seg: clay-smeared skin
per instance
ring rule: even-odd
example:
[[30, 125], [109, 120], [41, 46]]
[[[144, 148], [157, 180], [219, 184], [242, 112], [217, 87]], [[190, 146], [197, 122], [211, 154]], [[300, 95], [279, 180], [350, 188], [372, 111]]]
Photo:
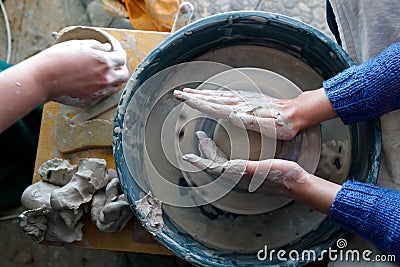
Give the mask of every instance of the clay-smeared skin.
[[287, 115], [285, 111], [285, 104], [281, 100], [268, 97], [259, 93], [223, 90], [201, 90], [186, 88], [182, 91], [174, 90], [174, 96], [178, 99], [183, 100], [186, 104], [215, 118], [225, 119], [231, 121], [235, 126], [260, 132], [271, 138], [279, 137], [277, 139], [288, 140], [293, 138], [297, 133]]
[[[199, 141], [199, 150], [201, 151], [202, 157], [192, 154], [187, 154], [183, 156], [183, 159], [189, 162], [200, 169], [215, 175], [228, 174], [235, 174], [244, 175], [244, 179], [251, 179], [251, 176], [246, 175], [247, 160], [238, 159], [228, 160], [226, 156], [221, 152], [213, 140], [207, 136], [205, 132], [200, 131], [196, 132], [196, 136]], [[270, 169], [272, 163], [264, 161], [260, 161], [260, 165], [251, 172], [264, 177], [264, 183], [261, 189], [267, 192], [279, 194], [291, 198], [295, 198], [290, 193], [289, 182], [305, 183], [309, 174], [303, 170], [300, 166], [293, 162], [288, 163], [288, 165], [292, 164], [294, 168], [284, 172], [278, 169]]]
[[0, 113], [4, 119], [0, 123], [0, 132], [41, 104], [50, 100], [57, 100], [64, 104], [83, 106], [92, 105], [101, 100], [103, 97], [119, 90], [120, 84], [128, 80], [129, 74], [126, 64], [126, 54], [123, 49], [116, 52], [110, 51], [110, 46], [94, 40], [72, 40], [55, 45], [0, 73], [0, 82], [1, 88]]
[[250, 130], [257, 131], [271, 138], [275, 138], [281, 140], [291, 140], [301, 130], [326, 120], [333, 118], [337, 116], [333, 110], [332, 105], [327, 97], [323, 88], [311, 91], [307, 91], [292, 99], [279, 99], [267, 96], [260, 93], [226, 90], [201, 90], [186, 88], [183, 91], [175, 90], [174, 95], [177, 99], [181, 100], [193, 108], [198, 110], [216, 119], [226, 119], [236, 126]]
[[[78, 95], [70, 95], [72, 94], [57, 96], [54, 100], [64, 104], [75, 106], [83, 106], [94, 105], [105, 97], [119, 91], [121, 83], [125, 82], [129, 77], [129, 72], [126, 63], [126, 53], [122, 46], [117, 39], [110, 34], [102, 30], [80, 26], [75, 27], [70, 27], [65, 29], [59, 33], [54, 33], [53, 36], [56, 40], [58, 46], [64, 46], [65, 48], [74, 49], [74, 43], [70, 41], [76, 42], [76, 39], [92, 40], [98, 43], [98, 45], [93, 47], [97, 48], [97, 50], [81, 48], [81, 53], [92, 57], [109, 68], [106, 68], [107, 72], [103, 80], [107, 80], [108, 84], [86, 96], [82, 97]], [[100, 85], [102, 82], [102, 78], [97, 81]], [[72, 47], [69, 43], [73, 43]], [[55, 82], [60, 83], [57, 80]]]
[[240, 159], [228, 160], [209, 137], [205, 133], [200, 131], [195, 134], [200, 142], [199, 148], [202, 153], [203, 158], [193, 154], [184, 155], [183, 159], [189, 162], [200, 169], [215, 175], [221, 175], [222, 173], [243, 174], [243, 179], [251, 179], [253, 175], [262, 175], [265, 179], [259, 189], [265, 192], [279, 195], [304, 202], [313, 208], [324, 213], [329, 214], [331, 205], [341, 185], [332, 183], [308, 173], [295, 162], [291, 161], [276, 159], [270, 159], [259, 161], [249, 161]]
[[189, 162], [200, 169], [208, 172], [215, 175], [221, 175], [222, 173], [237, 174], [241, 175], [245, 173], [246, 161], [242, 160], [235, 160], [229, 161], [222, 151], [218, 148], [212, 139], [207, 136], [205, 132], [201, 131], [196, 132], [196, 136], [199, 141], [199, 148], [204, 158], [198, 156], [194, 154], [187, 154], [183, 156], [183, 159]]

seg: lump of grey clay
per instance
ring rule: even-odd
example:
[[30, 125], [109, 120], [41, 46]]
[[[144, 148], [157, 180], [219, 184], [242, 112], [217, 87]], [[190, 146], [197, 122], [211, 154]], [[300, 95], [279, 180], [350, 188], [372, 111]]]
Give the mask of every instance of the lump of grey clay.
[[[83, 223], [81, 219], [92, 198], [92, 219], [100, 230], [109, 233], [123, 229], [133, 214], [127, 201], [120, 188], [116, 171], [112, 169], [106, 170], [106, 160], [95, 158], [85, 158], [80, 160], [78, 167], [70, 164], [68, 160], [56, 159], [50, 160], [41, 166], [39, 173], [44, 181], [37, 182], [26, 189], [21, 199], [24, 206], [29, 209], [19, 216], [21, 229], [38, 242], [44, 240], [62, 242], [70, 242], [81, 240], [83, 235], [82, 231]], [[50, 183], [65, 184], [61, 187]], [[96, 198], [92, 197], [97, 190]]]
[[118, 178], [118, 176], [116, 170], [112, 169], [108, 169], [107, 172], [108, 178], [110, 182], [113, 178]]
[[61, 187], [46, 182], [40, 181], [38, 182], [33, 184], [26, 188], [21, 197], [21, 202], [23, 206], [27, 209], [36, 209], [42, 207], [43, 205], [47, 207], [48, 208], [50, 208], [50, 197], [53, 191]]
[[44, 240], [45, 234], [47, 230], [47, 219], [46, 215], [49, 211], [46, 206], [44, 206], [39, 208], [31, 210], [24, 211], [21, 215], [18, 216], [19, 225], [24, 233], [32, 238], [34, 241], [39, 242]]
[[113, 178], [107, 186], [105, 190], [101, 190], [96, 193], [93, 197], [91, 213], [91, 219], [93, 223], [95, 223], [99, 230], [105, 232], [110, 233], [122, 230], [130, 219], [134, 216], [127, 200], [120, 190], [118, 178]]
[[75, 174], [79, 176], [85, 178], [93, 185], [96, 190], [100, 189], [107, 185], [109, 181], [106, 170], [106, 162], [104, 159], [94, 158], [84, 158], [80, 160], [77, 173]]
[[45, 206], [39, 207], [41, 208], [24, 211], [18, 218], [20, 227], [25, 234], [31, 237], [34, 241], [38, 242], [45, 240], [59, 242], [65, 242], [69, 243], [74, 241], [78, 241], [82, 240], [83, 233], [82, 231], [83, 223], [81, 219], [83, 215], [83, 208], [76, 210], [69, 210], [55, 211]]
[[82, 228], [84, 223], [80, 220], [83, 215], [83, 208], [77, 210], [73, 210], [53, 211], [49, 212], [47, 217], [48, 219], [48, 226], [47, 230], [45, 234], [45, 239], [49, 241], [64, 242], [70, 243], [76, 241], [82, 240], [83, 235]]
[[87, 179], [75, 174], [69, 183], [62, 187], [53, 191], [50, 198], [50, 203], [52, 208], [56, 210], [71, 209], [78, 209], [82, 204], [90, 202], [95, 191], [95, 188]]
[[100, 214], [96, 224], [100, 231], [110, 233], [122, 230], [128, 222], [133, 216], [133, 214], [129, 204], [125, 198], [122, 195], [118, 200], [106, 204], [102, 210]]
[[66, 209], [78, 209], [82, 204], [90, 202], [95, 191], [107, 185], [110, 179], [106, 171], [106, 162], [104, 159], [94, 158], [84, 158], [80, 160], [77, 172], [73, 176], [70, 182], [59, 189], [54, 190], [51, 196], [50, 203], [52, 208], [57, 210]]
[[76, 165], [71, 165], [69, 161], [59, 158], [55, 158], [47, 161], [39, 167], [38, 172], [42, 179], [43, 180], [56, 185], [62, 186], [68, 183], [71, 179], [73, 175], [76, 171], [77, 167]]
[[162, 214], [161, 202], [157, 199], [152, 197], [150, 193], [149, 192], [146, 196], [141, 199], [137, 201], [135, 201], [136, 207], [137, 212], [143, 217], [143, 223], [147, 226], [149, 230], [152, 229], [155, 231], [158, 229], [163, 229], [164, 225]]

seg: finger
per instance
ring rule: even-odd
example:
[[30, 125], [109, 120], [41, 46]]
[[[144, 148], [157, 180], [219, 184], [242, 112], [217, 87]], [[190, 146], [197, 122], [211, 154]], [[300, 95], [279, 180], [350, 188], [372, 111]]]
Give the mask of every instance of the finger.
[[208, 137], [206, 133], [202, 131], [198, 131], [195, 133], [197, 138], [199, 141], [199, 149], [203, 157], [204, 157], [213, 161], [217, 163], [223, 163], [227, 161], [227, 158], [221, 150], [220, 150], [212, 139]]
[[98, 103], [103, 100], [108, 96], [120, 90], [120, 86], [109, 86], [102, 89], [96, 91], [90, 95], [85, 97], [76, 98], [72, 98], [65, 95], [62, 99], [60, 98], [55, 99], [55, 101], [68, 105], [80, 107], [87, 107], [92, 106]]
[[92, 39], [88, 40], [82, 40], [82, 43], [80, 44], [86, 45], [86, 44], [91, 48], [97, 50], [106, 52], [110, 52], [112, 51], [112, 47], [110, 43], [102, 43], [96, 40]]
[[108, 63], [113, 68], [121, 66], [126, 65], [126, 58], [127, 56], [125, 51], [124, 50], [120, 50], [118, 51], [110, 51], [107, 52], [103, 51], [98, 51], [99, 61], [106, 60], [102, 62]]
[[223, 168], [221, 163], [215, 163], [211, 160], [203, 158], [200, 157], [194, 154], [186, 154], [182, 156], [184, 160], [190, 163], [201, 170], [203, 170], [209, 173], [218, 175], [222, 173]]
[[275, 119], [273, 118], [262, 118], [247, 114], [248, 113], [232, 112], [229, 117], [229, 119], [232, 123], [234, 125], [238, 127], [259, 132], [264, 135], [270, 138], [277, 138], [277, 132], [276, 128]]
[[126, 82], [129, 78], [130, 73], [126, 65], [123, 65], [123, 66], [115, 68], [115, 69], [110, 71], [109, 74], [111, 78], [110, 79], [111, 82], [110, 83], [111, 85], [115, 85], [120, 84]]
[[248, 187], [249, 192], [253, 192], [257, 190], [265, 181], [271, 181], [266, 188], [268, 190], [272, 190], [271, 186], [275, 183], [280, 183], [283, 172], [280, 170], [271, 168], [274, 160], [270, 159], [268, 160], [256, 161], [248, 161], [246, 167], [246, 171], [251, 175], [251, 179], [249, 185], [249, 189]]
[[183, 92], [185, 92], [198, 95], [211, 96], [216, 97], [214, 96], [225, 97], [237, 97], [242, 92], [238, 91], [222, 90], [201, 90], [189, 88], [185, 88], [184, 87]]
[[238, 127], [248, 129], [250, 128], [255, 129], [259, 128], [258, 117], [251, 115], [247, 113], [233, 111], [229, 116], [229, 119], [232, 123], [233, 124]]
[[84, 107], [89, 105], [92, 103], [88, 103], [85, 99], [83, 99], [67, 96], [68, 95], [63, 95], [52, 99], [52, 101], [53, 101], [66, 105], [78, 107]]
[[94, 50], [97, 59], [102, 62], [109, 63], [113, 67], [121, 66], [126, 64], [126, 58], [127, 56], [125, 51], [120, 44], [115, 43], [113, 48], [110, 43], [102, 43], [98, 41], [94, 40], [82, 40], [82, 42], [87, 42], [88, 47]]
[[242, 100], [242, 101], [247, 100], [254, 99], [258, 100], [263, 99], [267, 102], [270, 98], [271, 97], [266, 98], [265, 95], [260, 92], [252, 92], [236, 90], [226, 89], [227, 88], [222, 89], [210, 90], [206, 89], [202, 90], [190, 88], [184, 88], [183, 91], [189, 93], [198, 95], [202, 95], [216, 97], [236, 97]]
[[183, 92], [178, 90], [174, 90], [174, 96], [178, 99], [184, 101], [185, 101], [185, 103], [191, 107], [209, 115], [215, 118], [219, 118], [228, 119], [230, 113], [234, 110], [228, 105], [224, 105], [213, 103], [198, 99], [192, 95]]
[[259, 105], [250, 110], [247, 111], [247, 113], [261, 118], [276, 118], [278, 115], [280, 113], [275, 110], [277, 109], [270, 107], [272, 106], [267, 104], [269, 103], [259, 103]]
[[187, 95], [186, 96], [213, 103], [225, 105], [235, 105], [240, 104], [247, 105], [248, 107], [246, 112], [253, 115], [261, 117], [275, 117], [279, 115], [279, 112], [276, 111], [275, 105], [269, 100], [259, 93], [255, 93], [239, 91], [213, 90], [200, 90], [188, 88], [184, 88], [182, 93]]
[[199, 94], [194, 93], [194, 94], [184, 91], [183, 92], [182, 94], [193, 97], [194, 98], [212, 103], [220, 104], [225, 105], [234, 105], [239, 103], [243, 100], [241, 98], [234, 96], [214, 96]]
[[90, 50], [92, 49], [94, 50], [98, 50], [108, 52], [112, 51], [110, 43], [102, 43], [94, 39], [83, 39], [85, 40], [73, 39], [75, 40], [70, 40], [56, 44], [54, 47], [61, 46], [65, 46], [70, 48], [74, 47], [77, 48], [77, 47]]
[[222, 167], [222, 172], [227, 174], [231, 174], [242, 175], [247, 174], [246, 169], [247, 164], [247, 160], [235, 159], [237, 160], [231, 160], [224, 163]]
[[251, 175], [255, 173], [257, 169], [259, 172], [263, 166], [266, 166], [266, 160], [260, 161], [254, 161], [248, 160], [246, 166], [246, 172]]

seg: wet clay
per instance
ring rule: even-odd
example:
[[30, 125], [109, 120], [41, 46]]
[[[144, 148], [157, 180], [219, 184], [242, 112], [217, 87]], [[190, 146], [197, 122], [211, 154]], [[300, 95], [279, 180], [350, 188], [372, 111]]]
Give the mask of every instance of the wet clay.
[[159, 200], [152, 197], [150, 193], [149, 193], [141, 199], [135, 202], [137, 213], [138, 211], [141, 216], [143, 216], [143, 221], [148, 227], [154, 231], [159, 230], [157, 229], [162, 229], [164, 225], [162, 214], [161, 204], [162, 204]]
[[26, 189], [23, 193], [21, 197], [21, 202], [24, 207], [28, 209], [36, 209], [41, 207], [44, 206], [48, 208], [51, 208], [50, 201], [50, 197], [53, 191], [60, 188], [59, 186], [44, 181], [40, 181], [38, 182], [33, 184]]
[[[28, 209], [19, 216], [20, 226], [24, 232], [36, 241], [46, 240], [51, 241], [72, 242], [82, 239], [83, 216], [86, 211], [91, 209], [92, 220], [100, 231], [111, 232], [122, 230], [133, 215], [127, 200], [121, 190], [116, 171], [112, 169], [106, 169], [106, 160], [97, 158], [81, 158], [78, 166], [70, 164], [68, 160], [54, 159], [45, 162], [41, 167], [41, 176], [48, 181], [40, 181], [28, 187], [24, 192], [21, 199], [23, 206]], [[62, 186], [55, 185], [49, 182], [65, 181], [67, 174], [72, 176], [69, 181]]]
[[122, 230], [126, 224], [133, 216], [130, 206], [120, 187], [118, 178], [114, 176], [109, 183], [106, 188], [101, 190], [97, 191], [93, 198], [91, 206], [91, 219], [96, 225], [100, 231], [111, 233], [113, 232]]
[[55, 158], [47, 161], [39, 167], [38, 172], [42, 180], [55, 185], [63, 186], [69, 182], [76, 171], [77, 167], [76, 165], [70, 165], [69, 161], [57, 158]]

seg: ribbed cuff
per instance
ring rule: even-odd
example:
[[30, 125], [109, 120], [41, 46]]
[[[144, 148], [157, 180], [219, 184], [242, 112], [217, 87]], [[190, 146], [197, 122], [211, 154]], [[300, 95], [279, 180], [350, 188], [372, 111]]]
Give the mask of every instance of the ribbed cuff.
[[[382, 197], [382, 193], [381, 190], [374, 187], [369, 184], [366, 184], [353, 181], [346, 181], [336, 196], [331, 208], [331, 216], [333, 220], [347, 228], [352, 228], [356, 229], [372, 216], [371, 211], [374, 211], [376, 205]], [[367, 225], [363, 227], [374, 227], [371, 225]]]
[[331, 219], [347, 230], [355, 234], [359, 235], [372, 242], [386, 252], [400, 256], [400, 192], [393, 190], [377, 187], [369, 184], [352, 181], [347, 181], [338, 193], [331, 207]]
[[387, 112], [400, 108], [400, 42], [394, 44], [389, 47], [377, 57], [370, 60], [359, 66], [353, 66], [340, 73], [328, 80], [324, 81], [323, 85], [326, 91], [327, 96], [331, 102], [336, 113], [345, 124], [353, 123], [372, 118], [377, 118]]
[[[359, 97], [360, 94], [356, 92], [353, 88], [360, 88], [360, 78], [357, 78], [358, 66], [353, 66], [340, 73], [328, 80], [323, 82], [323, 86], [325, 89], [328, 98], [332, 104], [335, 112], [338, 116], [345, 124], [349, 124], [359, 119], [358, 117], [364, 114], [359, 114], [360, 108], [354, 106], [359, 100], [355, 99], [355, 97]], [[357, 109], [356, 112], [352, 109]]]

